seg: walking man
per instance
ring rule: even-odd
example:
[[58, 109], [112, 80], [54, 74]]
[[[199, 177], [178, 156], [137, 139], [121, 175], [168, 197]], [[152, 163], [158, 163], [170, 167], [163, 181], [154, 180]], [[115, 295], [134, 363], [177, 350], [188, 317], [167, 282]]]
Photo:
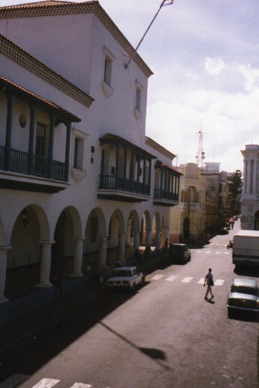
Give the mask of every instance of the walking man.
[[208, 295], [210, 292], [211, 297], [210, 301], [211, 300], [215, 297], [214, 296], [212, 293], [212, 286], [214, 286], [214, 284], [212, 270], [213, 269], [209, 268], [208, 272], [205, 277], [204, 282], [204, 287], [207, 283], [207, 289], [205, 295], [205, 300], [208, 300]]

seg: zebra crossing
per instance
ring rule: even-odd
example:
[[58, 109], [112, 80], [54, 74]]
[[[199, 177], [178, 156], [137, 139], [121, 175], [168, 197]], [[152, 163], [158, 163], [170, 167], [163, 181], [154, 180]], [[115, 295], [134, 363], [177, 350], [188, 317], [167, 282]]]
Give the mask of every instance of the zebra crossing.
[[[3, 388], [14, 388], [18, 386], [20, 384], [26, 381], [29, 377], [30, 376], [16, 373], [1, 383], [0, 382], [0, 387]], [[51, 388], [58, 384], [61, 380], [57, 379], [47, 378], [43, 378], [38, 382], [30, 388]], [[75, 382], [72, 386], [66, 388], [91, 388], [94, 387], [90, 384], [83, 383], [79, 382]]]
[[[169, 276], [162, 274], [156, 274], [150, 278], [149, 281], [154, 281], [163, 280], [167, 282], [172, 282], [179, 281], [182, 283], [188, 283], [195, 282], [198, 284], [204, 284], [204, 277], [203, 277], [199, 279], [198, 280], [193, 277], [186, 276], [182, 278], [180, 276], [174, 275], [169, 275]], [[214, 281], [214, 285], [217, 286], [221, 286], [224, 284], [224, 280], [222, 279], [217, 279]]]

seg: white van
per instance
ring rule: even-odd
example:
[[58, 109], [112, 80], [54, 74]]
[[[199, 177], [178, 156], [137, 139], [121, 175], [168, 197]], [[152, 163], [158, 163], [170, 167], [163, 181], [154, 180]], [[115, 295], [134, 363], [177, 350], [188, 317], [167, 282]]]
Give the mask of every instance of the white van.
[[233, 244], [232, 257], [233, 263], [237, 266], [259, 266], [259, 231], [249, 230], [239, 230], [233, 237]]

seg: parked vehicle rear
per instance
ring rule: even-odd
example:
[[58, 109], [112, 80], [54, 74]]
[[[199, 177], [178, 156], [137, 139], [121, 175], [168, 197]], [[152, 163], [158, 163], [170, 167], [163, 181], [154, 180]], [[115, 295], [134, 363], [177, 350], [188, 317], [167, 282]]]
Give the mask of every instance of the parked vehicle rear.
[[187, 244], [181, 243], [174, 243], [176, 244], [171, 244], [169, 248], [169, 258], [172, 262], [181, 263], [185, 263], [191, 260], [191, 252], [189, 249]]

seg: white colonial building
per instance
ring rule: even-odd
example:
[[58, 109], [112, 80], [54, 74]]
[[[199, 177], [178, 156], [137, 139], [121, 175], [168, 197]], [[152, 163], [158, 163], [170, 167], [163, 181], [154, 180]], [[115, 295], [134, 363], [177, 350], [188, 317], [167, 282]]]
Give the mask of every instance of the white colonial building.
[[[102, 267], [112, 267], [117, 260], [128, 259], [140, 245], [150, 244], [154, 233], [156, 249], [168, 239], [170, 222], [170, 208], [178, 203], [180, 173], [172, 169], [173, 154], [146, 136], [146, 112], [148, 79], [153, 73], [137, 53], [128, 66], [124, 66], [135, 50], [96, 0], [79, 3], [56, 1], [41, 2], [0, 8], [0, 226], [0, 301], [4, 301], [13, 296], [31, 289], [31, 284], [44, 288], [52, 286], [53, 260], [60, 257], [71, 260], [71, 276], [81, 277], [92, 253], [98, 257], [98, 264]], [[37, 269], [19, 281], [19, 288], [10, 290], [8, 286], [10, 277], [21, 268]]]
[[245, 150], [241, 151], [244, 159], [243, 180], [243, 190], [241, 200], [241, 229], [254, 230], [259, 230], [259, 181], [258, 177], [259, 169], [259, 145], [250, 144], [245, 146]]

